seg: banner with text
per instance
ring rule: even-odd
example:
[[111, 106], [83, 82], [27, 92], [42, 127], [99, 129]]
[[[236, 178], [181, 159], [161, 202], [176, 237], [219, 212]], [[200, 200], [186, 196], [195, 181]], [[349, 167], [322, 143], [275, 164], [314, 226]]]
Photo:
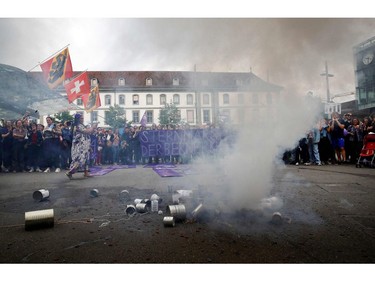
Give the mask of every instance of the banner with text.
[[173, 155], [196, 155], [213, 153], [220, 143], [224, 136], [222, 130], [218, 129], [192, 129], [190, 130], [149, 130], [141, 131], [139, 137], [141, 145], [142, 155], [144, 157], [166, 156]]

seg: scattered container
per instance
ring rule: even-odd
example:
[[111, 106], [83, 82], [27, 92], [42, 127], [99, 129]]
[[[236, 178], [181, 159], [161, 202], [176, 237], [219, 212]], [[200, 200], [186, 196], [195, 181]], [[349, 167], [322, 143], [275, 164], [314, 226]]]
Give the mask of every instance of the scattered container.
[[162, 198], [161, 198], [156, 194], [152, 194], [150, 198], [151, 202], [153, 200], [157, 200], [159, 204], [162, 202]]
[[145, 203], [149, 209], [150, 207], [151, 209], [151, 200], [149, 199], [144, 199], [140, 202], [143, 203]]
[[135, 207], [137, 211], [137, 212], [142, 213], [144, 213], [148, 211], [148, 207], [146, 203], [138, 203], [138, 205], [137, 203]]
[[175, 220], [173, 216], [167, 216], [163, 218], [163, 223], [165, 227], [174, 227], [175, 225]]
[[48, 196], [50, 195], [48, 190], [44, 189], [42, 189], [35, 191], [33, 194], [33, 199], [37, 201], [42, 201], [50, 197]]
[[184, 205], [168, 205], [166, 209], [166, 213], [171, 216], [175, 218], [175, 220], [182, 220], [186, 219], [186, 209]]
[[192, 217], [195, 218], [197, 217], [200, 212], [203, 208], [203, 204], [201, 202], [191, 213]]
[[134, 205], [127, 205], [125, 211], [126, 214], [130, 216], [134, 215], [136, 213], [136, 209]]
[[54, 210], [52, 209], [47, 209], [45, 210], [41, 210], [35, 211], [25, 212], [25, 230], [31, 230], [40, 228], [53, 227], [54, 225]]
[[129, 201], [130, 197], [129, 192], [128, 190], [122, 190], [119, 195], [120, 200], [123, 202]]
[[162, 209], [161, 211], [160, 209], [158, 212], [158, 215], [162, 215], [163, 213]]
[[272, 216], [271, 222], [275, 224], [282, 224], [283, 220], [283, 219], [280, 213], [278, 212], [274, 212]]
[[159, 207], [158, 206], [158, 202], [159, 204], [158, 200], [152, 200], [151, 203], [151, 212], [158, 212]]
[[142, 202], [143, 199], [140, 199], [138, 198], [134, 200], [134, 204], [137, 205], [137, 204]]
[[99, 192], [98, 189], [92, 189], [90, 192], [90, 196], [93, 197], [98, 197], [99, 196]]

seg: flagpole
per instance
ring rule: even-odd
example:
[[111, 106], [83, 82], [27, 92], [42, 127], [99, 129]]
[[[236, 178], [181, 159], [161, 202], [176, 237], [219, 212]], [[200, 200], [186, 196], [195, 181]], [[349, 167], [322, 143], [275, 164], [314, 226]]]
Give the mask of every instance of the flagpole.
[[52, 57], [66, 48], [71, 44], [69, 44], [59, 50], [53, 54], [51, 55], [47, 58], [41, 62], [40, 62], [35, 66], [26, 72], [29, 72], [37, 67], [41, 64], [46, 61]]

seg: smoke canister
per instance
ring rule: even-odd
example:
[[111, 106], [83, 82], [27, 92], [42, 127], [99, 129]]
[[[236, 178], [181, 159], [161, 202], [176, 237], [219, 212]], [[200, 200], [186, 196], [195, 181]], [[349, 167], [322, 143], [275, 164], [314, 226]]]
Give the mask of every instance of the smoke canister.
[[139, 203], [135, 205], [137, 212], [142, 213], [143, 213], [147, 212], [148, 208], [147, 209], [147, 204], [145, 203]]
[[170, 216], [167, 216], [163, 218], [163, 223], [165, 227], [174, 227], [175, 225], [175, 221], [174, 217]]
[[90, 192], [90, 196], [93, 197], [98, 197], [99, 196], [99, 192], [98, 189], [92, 189]]
[[47, 210], [42, 210], [27, 212], [25, 212], [25, 230], [29, 230], [47, 227], [53, 227], [54, 225], [54, 210], [52, 209], [45, 209]]
[[48, 198], [49, 198], [49, 191], [45, 189], [41, 189], [36, 191], [33, 193], [33, 199], [37, 201], [42, 201]]
[[157, 200], [159, 204], [160, 203], [162, 202], [162, 198], [161, 198], [156, 194], [152, 194], [150, 198], [151, 202], [153, 200]]
[[159, 209], [158, 204], [158, 200], [152, 200], [151, 203], [151, 212], [158, 212], [158, 207]]
[[130, 216], [135, 214], [136, 213], [136, 209], [134, 205], [127, 205], [126, 210], [125, 208], [125, 213]]
[[176, 221], [178, 220], [182, 220], [186, 219], [186, 209], [184, 205], [168, 205], [166, 209], [166, 213], [170, 216], [174, 217]]

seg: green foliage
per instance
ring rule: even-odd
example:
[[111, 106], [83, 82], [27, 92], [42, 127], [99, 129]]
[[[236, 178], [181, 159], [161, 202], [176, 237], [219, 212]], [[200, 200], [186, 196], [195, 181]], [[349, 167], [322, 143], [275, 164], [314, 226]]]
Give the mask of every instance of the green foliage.
[[53, 118], [58, 122], [64, 123], [66, 121], [72, 121], [74, 120], [74, 116], [69, 113], [68, 111], [65, 111], [60, 113], [54, 114]]
[[181, 121], [181, 117], [180, 112], [174, 103], [166, 103], [164, 108], [160, 110], [159, 120], [159, 124], [164, 125], [170, 125], [174, 126], [180, 123]]
[[124, 127], [124, 126], [126, 122], [125, 112], [124, 108], [123, 108], [118, 105], [113, 106], [110, 106], [109, 111], [106, 112], [105, 120], [106, 124], [107, 124], [114, 129]]

